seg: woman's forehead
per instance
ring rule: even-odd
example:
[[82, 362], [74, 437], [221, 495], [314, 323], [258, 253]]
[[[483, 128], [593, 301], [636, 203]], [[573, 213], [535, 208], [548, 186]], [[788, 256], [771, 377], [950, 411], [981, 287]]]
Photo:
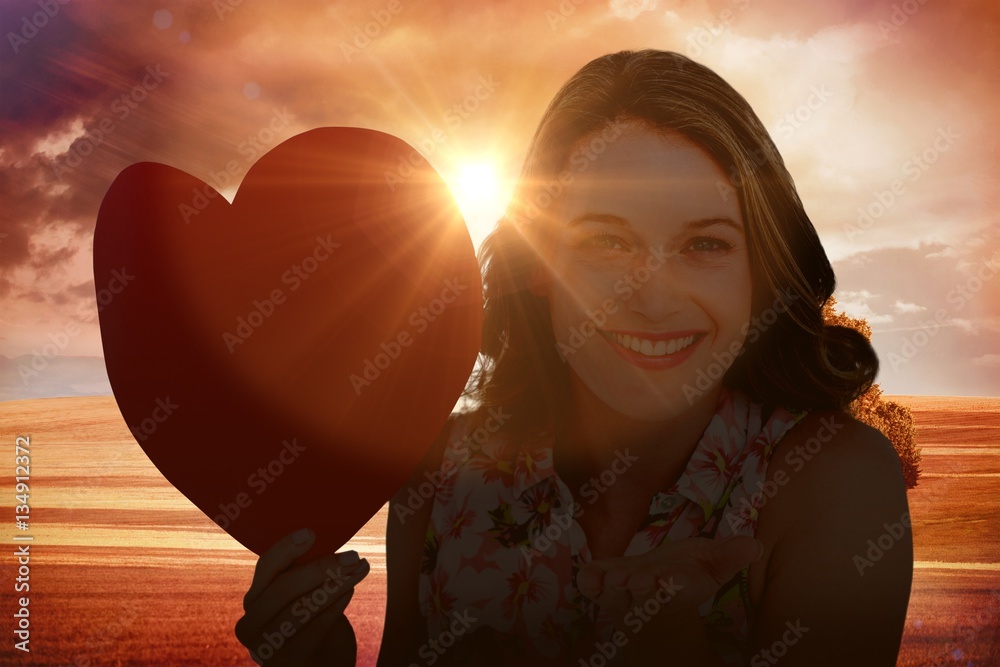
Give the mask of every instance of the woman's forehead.
[[679, 136], [667, 136], [647, 130], [627, 132], [605, 144], [600, 152], [594, 150], [583, 159], [569, 165], [570, 176], [560, 199], [561, 217], [567, 221], [588, 211], [602, 211], [639, 219], [664, 218], [681, 222], [697, 219], [729, 217], [738, 223], [741, 219], [737, 198], [733, 197], [730, 181], [708, 153], [691, 141]]
[[568, 169], [576, 176], [586, 179], [617, 171], [639, 174], [662, 172], [679, 176], [687, 175], [713, 179], [724, 174], [706, 150], [690, 139], [675, 133], [665, 133], [642, 126], [628, 125], [626, 130], [590, 139], [585, 138], [574, 144]]

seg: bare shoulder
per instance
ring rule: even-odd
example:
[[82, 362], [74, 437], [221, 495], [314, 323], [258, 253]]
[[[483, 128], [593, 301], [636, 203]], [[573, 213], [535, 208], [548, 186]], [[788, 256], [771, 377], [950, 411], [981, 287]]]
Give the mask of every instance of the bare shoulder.
[[[787, 432], [778, 445], [768, 469], [769, 478], [782, 470], [790, 479], [786, 485], [791, 492], [803, 500], [830, 490], [897, 493], [902, 487], [902, 469], [893, 445], [880, 431], [842, 412], [825, 410], [811, 412]], [[863, 482], [877, 479], [882, 482], [874, 488], [862, 489]]]
[[765, 544], [765, 556], [751, 572], [752, 598], [761, 611], [755, 633], [759, 647], [766, 647], [787, 628], [786, 622], [802, 621], [797, 627], [811, 628], [807, 639], [783, 662], [789, 667], [799, 664], [826, 665], [864, 650], [868, 658], [853, 664], [893, 665], [899, 645], [909, 596], [913, 559], [909, 512], [901, 466], [892, 444], [881, 432], [839, 411], [814, 411], [782, 437], [768, 466], [764, 503], [760, 510], [757, 535]]
[[909, 521], [905, 485], [899, 459], [891, 442], [878, 430], [842, 412], [814, 410], [789, 430], [777, 445], [767, 469], [765, 492], [759, 518], [758, 537], [772, 544], [800, 540], [807, 534], [832, 538], [863, 534], [883, 521]]

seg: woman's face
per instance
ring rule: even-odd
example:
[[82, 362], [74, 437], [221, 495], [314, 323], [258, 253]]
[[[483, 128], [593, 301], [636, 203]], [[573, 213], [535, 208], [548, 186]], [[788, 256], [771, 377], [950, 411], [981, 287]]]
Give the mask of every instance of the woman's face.
[[751, 312], [751, 276], [744, 224], [737, 199], [726, 176], [705, 151], [677, 134], [668, 139], [636, 125], [608, 142], [583, 142], [584, 152], [575, 153], [569, 169], [572, 179], [551, 207], [555, 224], [561, 226], [548, 263], [553, 279], [548, 288], [552, 324], [559, 349], [576, 376], [600, 399], [622, 414], [644, 421], [668, 420], [708, 396], [714, 397], [724, 374], [743, 345]]

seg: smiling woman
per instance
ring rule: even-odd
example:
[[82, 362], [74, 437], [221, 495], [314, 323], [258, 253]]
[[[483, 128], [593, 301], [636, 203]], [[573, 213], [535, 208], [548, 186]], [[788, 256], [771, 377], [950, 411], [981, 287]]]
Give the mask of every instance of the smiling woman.
[[[895, 665], [913, 572], [903, 472], [892, 446], [880, 433], [850, 418], [845, 409], [872, 384], [879, 363], [868, 341], [855, 330], [824, 324], [821, 309], [834, 290], [834, 273], [774, 143], [744, 98], [712, 71], [676, 53], [646, 50], [612, 53], [587, 64], [561, 87], [540, 121], [509, 208], [480, 248], [485, 300], [480, 367], [467, 392], [478, 408], [453, 414], [420, 466], [392, 501], [386, 541], [389, 594], [379, 665], [764, 665]], [[342, 615], [325, 621], [331, 626], [268, 664], [301, 664], [305, 655], [353, 664], [353, 631]], [[854, 558], [892, 524], [893, 546], [861, 576]], [[262, 572], [279, 571], [299, 553], [290, 542], [261, 557]], [[496, 410], [510, 416], [492, 431], [483, 426]], [[406, 506], [416, 488], [427, 503]]]
[[[558, 279], [550, 280], [546, 292], [551, 308], [551, 326], [558, 344], [566, 345], [568, 332], [608, 299], [620, 298], [623, 304], [599, 332], [606, 345], [597, 340], [567, 355], [571, 381], [590, 388], [599, 402], [632, 419], [657, 422], [689, 409], [684, 387], [694, 386], [696, 372], [743, 339], [742, 325], [751, 317], [751, 275], [741, 212], [737, 198], [720, 199], [715, 185], [726, 177], [706, 153], [680, 135], [664, 135], [635, 121], [588, 170], [574, 179], [549, 215], [566, 221], [544, 261], [547, 271]], [[624, 275], [644, 284], [625, 299], [613, 287]], [[647, 251], [661, 261], [652, 267], [644, 260]], [[577, 391], [582, 398], [590, 392]]]

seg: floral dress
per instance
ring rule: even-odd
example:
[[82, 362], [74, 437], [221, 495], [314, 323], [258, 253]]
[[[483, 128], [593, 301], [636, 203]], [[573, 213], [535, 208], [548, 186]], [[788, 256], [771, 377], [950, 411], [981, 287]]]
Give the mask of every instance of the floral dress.
[[[541, 664], [560, 664], [555, 658], [573, 655], [574, 648], [610, 638], [611, 620], [575, 587], [578, 569], [592, 559], [584, 534], [576, 519], [600, 489], [581, 489], [581, 503], [554, 471], [552, 429], [541, 429], [535, 437], [519, 443], [510, 442], [499, 428], [494, 434], [475, 428], [474, 412], [456, 417], [436, 480], [435, 497], [425, 540], [419, 583], [419, 598], [432, 648], [425, 647], [425, 665], [447, 656], [440, 664], [505, 664], [527, 656], [549, 659]], [[722, 538], [734, 535], [754, 535], [760, 506], [766, 501], [763, 491], [767, 464], [779, 439], [808, 413], [778, 408], [768, 411], [739, 392], [723, 387], [713, 416], [676, 484], [652, 497], [648, 513], [623, 555], [638, 555], [659, 546], [664, 540], [676, 541], [692, 537]], [[727, 664], [741, 665], [752, 615], [745, 567], [699, 607], [711, 644]], [[636, 459], [625, 450], [599, 478], [612, 483], [611, 473], [622, 472]]]

